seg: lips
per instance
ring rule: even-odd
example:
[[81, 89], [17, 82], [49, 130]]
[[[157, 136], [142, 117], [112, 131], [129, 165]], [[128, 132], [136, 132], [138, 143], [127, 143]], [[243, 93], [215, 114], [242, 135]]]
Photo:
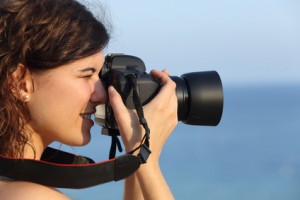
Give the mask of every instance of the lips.
[[92, 115], [95, 114], [95, 111], [91, 112], [81, 113], [80, 115], [83, 120], [89, 124], [91, 125], [89, 126], [93, 126], [94, 124], [94, 122], [91, 118]]
[[85, 119], [91, 120], [91, 116], [95, 114], [96, 111], [93, 111], [89, 112], [81, 113], [80, 116]]

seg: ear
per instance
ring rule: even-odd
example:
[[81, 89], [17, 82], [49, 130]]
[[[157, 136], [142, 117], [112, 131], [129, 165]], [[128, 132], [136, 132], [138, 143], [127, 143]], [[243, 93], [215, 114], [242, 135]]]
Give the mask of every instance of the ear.
[[11, 78], [11, 82], [13, 86], [13, 93], [16, 98], [24, 102], [26, 102], [30, 100], [30, 95], [33, 91], [33, 83], [31, 74], [28, 68], [26, 68], [23, 64], [19, 64], [15, 71], [12, 73]]

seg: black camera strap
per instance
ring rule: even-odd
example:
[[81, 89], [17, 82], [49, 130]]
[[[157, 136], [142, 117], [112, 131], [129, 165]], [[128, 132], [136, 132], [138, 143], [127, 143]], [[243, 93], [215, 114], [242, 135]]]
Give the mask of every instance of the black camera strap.
[[[143, 137], [139, 146], [133, 150], [129, 152], [128, 153], [128, 154], [132, 154], [138, 150], [139, 149], [141, 150], [140, 151], [137, 156], [140, 158], [142, 163], [146, 163], [147, 160], [151, 152], [149, 146], [150, 134], [150, 130], [147, 123], [146, 119], [145, 119], [143, 110], [140, 98], [138, 91], [138, 87], [136, 79], [136, 75], [133, 73], [127, 73], [129, 74], [125, 74], [125, 77], [131, 85], [132, 87], [133, 97], [133, 101], [137, 114], [138, 115], [140, 124], [142, 125], [145, 131], [145, 133]], [[116, 136], [120, 135], [118, 129], [108, 129], [109, 134], [112, 138], [111, 146], [109, 156], [110, 159], [114, 158], [116, 154], [116, 150], [118, 147], [119, 152], [122, 152], [122, 148], [118, 137]], [[111, 115], [106, 115], [109, 116], [113, 116]], [[108, 112], [112, 112], [111, 110]]]
[[129, 153], [129, 154], [133, 154], [136, 150], [140, 149], [140, 151], [138, 155], [143, 163], [147, 163], [146, 162], [151, 152], [149, 148], [150, 132], [147, 122], [144, 116], [143, 110], [138, 91], [138, 86], [136, 80], [136, 76], [133, 74], [128, 74], [124, 76], [129, 79], [133, 87], [133, 100], [137, 114], [138, 115], [140, 124], [142, 125], [145, 130], [145, 133], [140, 145], [135, 149], [130, 152]]
[[[110, 151], [110, 157], [115, 157], [105, 161], [96, 163], [92, 160], [86, 157], [75, 155], [48, 147], [43, 154], [41, 160], [8, 158], [0, 155], [0, 175], [13, 180], [32, 182], [52, 187], [65, 188], [71, 188], [76, 189], [89, 187], [112, 181], [117, 181], [128, 177], [138, 169], [140, 165], [146, 162], [151, 152], [149, 148], [150, 130], [144, 115], [137, 87], [136, 78], [134, 74], [129, 74], [125, 76], [132, 82], [133, 90], [133, 98], [139, 121], [145, 130], [145, 134], [139, 146], [130, 152], [124, 155], [116, 157]], [[116, 146], [120, 149], [121, 145], [115, 133], [113, 139], [118, 141], [112, 142], [112, 146]], [[139, 148], [140, 150], [137, 156], [133, 155]]]
[[86, 157], [75, 155], [48, 147], [44, 152], [41, 160], [25, 159], [17, 159], [0, 156], [0, 175], [13, 180], [32, 182], [52, 187], [77, 189], [89, 187], [112, 181], [117, 181], [125, 178], [129, 176], [139, 168], [141, 161], [139, 157], [129, 154], [122, 155], [116, 158], [96, 163], [92, 160]]

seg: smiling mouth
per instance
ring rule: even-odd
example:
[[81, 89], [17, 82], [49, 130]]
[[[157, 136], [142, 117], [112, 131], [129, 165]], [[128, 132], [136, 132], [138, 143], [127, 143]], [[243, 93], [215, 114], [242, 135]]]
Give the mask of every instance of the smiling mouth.
[[91, 115], [93, 114], [81, 114], [80, 116], [85, 119], [87, 119], [91, 120]]

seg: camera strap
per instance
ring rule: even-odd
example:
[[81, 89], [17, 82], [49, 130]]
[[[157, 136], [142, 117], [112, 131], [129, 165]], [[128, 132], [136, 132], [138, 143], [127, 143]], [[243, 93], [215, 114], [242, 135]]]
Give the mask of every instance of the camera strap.
[[117, 181], [128, 177], [138, 169], [141, 163], [141, 161], [139, 157], [129, 154], [122, 155], [116, 158], [96, 163], [92, 160], [86, 157], [75, 155], [48, 147], [43, 154], [41, 160], [27, 159], [17, 159], [6, 157], [0, 155], [0, 175], [12, 180], [32, 182], [52, 187], [77, 189], [89, 187], [112, 181]]
[[146, 163], [147, 160], [151, 152], [149, 148], [150, 132], [147, 122], [144, 116], [143, 110], [138, 91], [136, 77], [134, 74], [128, 74], [124, 76], [131, 82], [131, 83], [133, 87], [133, 100], [137, 114], [138, 115], [140, 124], [142, 125], [145, 131], [145, 133], [140, 145], [135, 149], [130, 152], [129, 153], [129, 154], [133, 154], [136, 150], [140, 149], [138, 156], [141, 159], [142, 163]]
[[[151, 152], [149, 148], [150, 132], [146, 119], [145, 120], [143, 109], [138, 91], [138, 85], [136, 79], [136, 75], [132, 73], [127, 73], [129, 74], [125, 74], [125, 77], [131, 85], [132, 87], [133, 97], [133, 101], [139, 120], [140, 124], [144, 127], [145, 133], [143, 137], [139, 146], [128, 153], [128, 154], [132, 154], [138, 150], [139, 149], [141, 150], [140, 151], [137, 156], [140, 158], [142, 163], [146, 163], [147, 160]], [[105, 130], [109, 133], [107, 134], [112, 137], [112, 139], [110, 151], [109, 156], [110, 159], [114, 158], [116, 154], [116, 150], [118, 147], [119, 152], [122, 152], [122, 147], [119, 140], [118, 135], [120, 135], [118, 129], [115, 129], [111, 128]], [[112, 115], [107, 115], [105, 116], [109, 116], [113, 117]], [[113, 112], [110, 109], [109, 112]], [[113, 119], [108, 119], [111, 120]]]
[[[128, 74], [126, 76], [133, 86], [133, 97], [134, 103], [139, 119], [139, 121], [145, 130], [145, 134], [139, 146], [130, 152], [124, 155], [116, 157], [110, 153], [111, 158], [105, 161], [96, 163], [92, 160], [86, 157], [75, 155], [48, 147], [43, 154], [41, 160], [27, 159], [18, 159], [6, 157], [0, 155], [0, 175], [13, 180], [32, 182], [52, 187], [63, 188], [71, 188], [76, 189], [89, 187], [112, 181], [117, 181], [128, 177], [138, 169], [140, 165], [146, 162], [151, 152], [149, 148], [150, 130], [144, 115], [137, 87], [136, 78], [134, 74]], [[111, 143], [120, 147], [120, 141]], [[133, 155], [139, 148], [140, 150], [137, 156]], [[114, 140], [118, 137], [115, 135]]]

